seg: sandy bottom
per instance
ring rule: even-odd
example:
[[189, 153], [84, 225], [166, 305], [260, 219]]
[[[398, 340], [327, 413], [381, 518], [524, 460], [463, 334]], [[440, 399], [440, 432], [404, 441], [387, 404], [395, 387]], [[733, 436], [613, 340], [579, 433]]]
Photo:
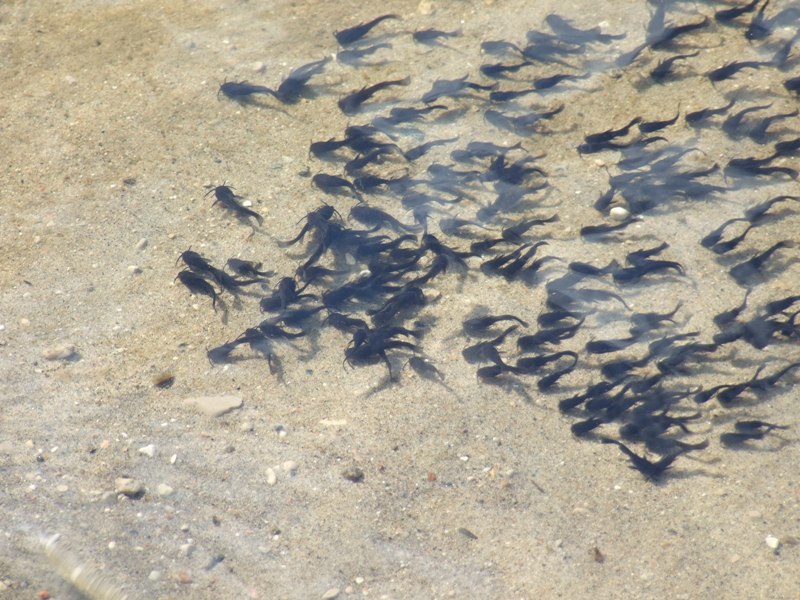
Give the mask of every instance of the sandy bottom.
[[[749, 46], [741, 28], [715, 26], [687, 37], [685, 46], [656, 55], [648, 51], [628, 70], [608, 68], [609, 60], [641, 42], [649, 16], [646, 2], [385, 2], [378, 10], [356, 2], [66, 2], [5, 2], [0, 9], [3, 81], [0, 99], [5, 162], [0, 217], [0, 398], [0, 598], [82, 597], [58, 572], [77, 563], [119, 595], [86, 592], [87, 597], [170, 598], [800, 598], [800, 463], [795, 426], [800, 374], [791, 372], [766, 394], [746, 394], [732, 409], [704, 403], [689, 441], [710, 440], [708, 449], [680, 458], [662, 483], [647, 482], [614, 447], [574, 438], [569, 429], [578, 417], [560, 414], [557, 402], [599, 381], [598, 360], [589, 357], [553, 391], [541, 394], [532, 379], [508, 377], [495, 384], [480, 383], [463, 359], [461, 321], [475, 311], [514, 314], [534, 325], [543, 307], [545, 282], [562, 275], [571, 259], [601, 266], [636, 249], [668, 241], [664, 258], [682, 263], [686, 276], [662, 276], [618, 290], [635, 311], [667, 311], [682, 303], [673, 331], [699, 331], [702, 342], [711, 340], [713, 316], [740, 303], [746, 290], [727, 275], [728, 268], [781, 240], [800, 240], [800, 210], [789, 207], [750, 234], [733, 255], [717, 257], [697, 243], [710, 230], [768, 197], [799, 192], [796, 183], [778, 175], [762, 185], [696, 201], [674, 201], [605, 243], [580, 239], [580, 227], [609, 221], [592, 208], [620, 156], [614, 151], [580, 157], [574, 150], [585, 134], [621, 126], [635, 116], [656, 120], [742, 98], [740, 105], [773, 103], [770, 115], [798, 107], [780, 83], [792, 74], [761, 68], [715, 84], [693, 73], [771, 53], [794, 32], [780, 27], [768, 41]], [[492, 38], [520, 43], [556, 7], [578, 25], [628, 33], [627, 38], [594, 48], [597, 73], [552, 94], [525, 100], [521, 107], [566, 105], [540, 134], [522, 138], [484, 123], [477, 96], [444, 102], [463, 111], [458, 117], [421, 125], [427, 139], [485, 140], [509, 146], [521, 140], [548, 175], [549, 191], [533, 214], [561, 218], [542, 230], [548, 253], [566, 261], [549, 266], [534, 286], [481, 276], [474, 258], [470, 274], [448, 272], [425, 287], [437, 300], [419, 315], [430, 329], [421, 346], [445, 377], [444, 384], [420, 379], [395, 356], [400, 381], [388, 384], [383, 364], [353, 368], [342, 364], [346, 335], [316, 326], [310, 338], [278, 346], [283, 376], [272, 375], [266, 361], [243, 350], [231, 364], [210, 366], [205, 352], [259, 323], [258, 294], [221, 297], [220, 311], [176, 282], [178, 254], [190, 247], [220, 265], [231, 256], [263, 261], [266, 268], [290, 276], [306, 254], [303, 245], [283, 250], [275, 242], [296, 235], [303, 215], [328, 199], [345, 215], [353, 200], [327, 197], [309, 183], [311, 173], [341, 173], [341, 165], [308, 157], [308, 142], [340, 137], [347, 124], [365, 123], [392, 105], [370, 106], [350, 119], [336, 108], [337, 98], [374, 82], [411, 76], [411, 84], [375, 96], [416, 102], [437, 78], [480, 77], [480, 64], [514, 60], [480, 56], [480, 42]], [[220, 82], [244, 80], [274, 86], [294, 67], [337, 52], [332, 32], [372, 18], [381, 10], [401, 16], [376, 28], [394, 47], [375, 54], [376, 65], [356, 69], [332, 62], [313, 82], [319, 97], [287, 107], [268, 97], [246, 106], [216, 95]], [[738, 342], [673, 380], [674, 390], [745, 381], [763, 364], [769, 373], [800, 359], [796, 337], [758, 350]], [[717, 126], [697, 132], [680, 121], [668, 134], [672, 143], [702, 148], [688, 163], [699, 169], [736, 157], [768, 155], [770, 148], [728, 139]], [[798, 293], [798, 248], [780, 251], [751, 285], [748, 316], [766, 302]], [[611, 302], [560, 348], [581, 350], [587, 341], [625, 336], [628, 312]], [[792, 426], [741, 451], [724, 448], [718, 441], [738, 417]], [[228, 181], [265, 218], [261, 227], [213, 206], [204, 187]], [[647, 74], [663, 56], [703, 49], [668, 86], [648, 85]], [[215, 418], [184, 401], [209, 395], [240, 396], [243, 406]], [[429, 27], [464, 33], [433, 49], [412, 43], [409, 32]], [[118, 494], [119, 478], [133, 478], [145, 488], [137, 499]], [[698, 21], [694, 4], [669, 12], [674, 22]], [[421, 161], [448, 163], [451, 146], [442, 146]], [[798, 130], [796, 117], [775, 126], [790, 140]], [[395, 199], [375, 202], [410, 223]], [[61, 535], [50, 561], [41, 540]], [[404, 148], [422, 142], [412, 136], [398, 141]], [[542, 76], [569, 69], [541, 66]], [[154, 384], [166, 376], [175, 380], [167, 389]], [[726, 185], [719, 172], [707, 181]], [[796, 157], [780, 163], [797, 169]]]

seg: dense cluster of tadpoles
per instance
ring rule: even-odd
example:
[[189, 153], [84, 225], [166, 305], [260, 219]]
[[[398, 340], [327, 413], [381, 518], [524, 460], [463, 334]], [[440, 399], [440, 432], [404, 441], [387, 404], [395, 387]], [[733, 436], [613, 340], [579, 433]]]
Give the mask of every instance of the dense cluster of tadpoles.
[[[667, 313], [633, 312], [621, 292], [643, 280], [667, 282], [684, 276], [682, 264], [662, 257], [670, 246], [663, 242], [632, 251], [602, 267], [545, 254], [547, 233], [558, 215], [531, 215], [551, 191], [539, 155], [528, 154], [521, 141], [511, 146], [453, 137], [411, 145], [406, 141], [423, 139], [422, 122], [454, 123], [467, 103], [477, 106], [490, 126], [523, 137], [556, 134], [543, 125], [564, 110], [564, 103], [544, 108], [521, 107], [517, 100], [536, 94], [555, 94], [603, 69], [639, 69], [652, 86], [687, 77], [684, 66], [700, 52], [674, 53], [695, 32], [724, 28], [745, 36], [764, 60], [733, 62], [703, 74], [716, 84], [746, 69], [792, 70], [800, 60], [793, 46], [800, 36], [798, 7], [771, 10], [769, 0], [755, 0], [676, 24], [669, 16], [680, 2], [654, 1], [642, 44], [610, 61], [608, 45], [627, 37], [577, 27], [556, 14], [544, 19], [549, 31], [529, 30], [525, 45], [504, 41], [483, 41], [482, 54], [512, 62], [491, 62], [480, 66], [481, 84], [465, 77], [436, 81], [417, 103], [393, 104], [363, 124], [348, 126], [341, 137], [310, 143], [310, 154], [323, 162], [342, 165], [341, 174], [317, 173], [311, 183], [331, 197], [352, 197], [348, 221], [329, 203], [308, 212], [297, 236], [278, 245], [306, 244], [306, 256], [294, 275], [280, 278], [258, 305], [267, 317], [232, 340], [207, 351], [213, 365], [236, 359], [243, 346], [267, 358], [272, 373], [282, 372], [275, 344], [305, 338], [314, 343], [323, 325], [349, 336], [343, 359], [352, 366], [383, 362], [394, 381], [403, 362], [423, 378], [444, 384], [444, 376], [424, 353], [421, 343], [436, 321], [423, 310], [436, 299], [428, 284], [447, 275], [469, 276], [477, 265], [482, 275], [546, 288], [545, 305], [538, 313], [536, 327], [515, 315], [478, 312], [463, 320], [463, 334], [470, 340], [462, 355], [484, 383], [500, 383], [534, 377], [541, 392], [558, 392], [560, 382], [580, 365], [602, 375], [601, 380], [557, 402], [561, 411], [576, 417], [572, 433], [618, 446], [634, 467], [653, 480], [662, 475], [680, 455], [707, 447], [709, 441], [685, 442], [700, 412], [686, 410], [714, 400], [728, 408], [744, 397], [767, 393], [800, 364], [790, 360], [779, 368], [761, 365], [749, 379], [703, 388], [674, 389], [674, 376], [691, 375], [698, 361], [724, 360], [725, 347], [742, 342], [758, 349], [798, 339], [800, 294], [772, 300], [742, 319], [752, 287], [769, 276], [763, 267], [777, 251], [794, 248], [793, 240], [782, 240], [729, 268], [730, 277], [747, 289], [742, 303], [715, 316], [712, 341], [699, 341], [700, 331], [674, 331], [681, 303]], [[727, 104], [684, 114], [686, 128], [714, 128], [734, 139], [746, 139], [773, 148], [765, 157], [731, 158], [724, 167], [688, 168], [685, 158], [702, 150], [670, 143], [670, 127], [678, 127], [679, 114], [661, 121], [632, 120], [621, 127], [586, 135], [576, 148], [579, 153], [619, 152], [607, 189], [593, 205], [603, 215], [615, 206], [624, 205], [621, 221], [584, 226], [579, 235], [587, 243], [616, 240], [641, 214], [687, 200], [708, 199], [738, 188], [797, 179], [796, 170], [772, 161], [794, 157], [800, 149], [800, 138], [786, 139], [770, 127], [798, 115], [798, 111], [768, 115], [772, 102], [732, 110], [739, 100], [733, 97]], [[261, 269], [261, 264], [232, 258], [222, 270], [190, 248], [179, 256], [185, 267], [177, 277], [192, 293], [210, 296], [215, 311], [221, 294], [263, 289], [273, 273]], [[753, 229], [796, 216], [800, 196], [781, 195], [753, 204], [741, 216], [724, 222], [699, 242], [719, 257], [736, 249]], [[331, 57], [296, 68], [275, 89], [242, 81], [222, 83], [218, 93], [241, 103], [257, 102], [256, 95], [267, 95], [288, 106], [314, 94], [311, 79], [325, 71]], [[370, 38], [371, 30], [396, 15], [386, 15], [337, 33], [338, 61], [353, 68], [384, 63], [366, 62], [392, 48], [392, 35]], [[588, 340], [581, 351], [553, 349], [574, 336], [596, 315], [613, 320], [615, 304], [631, 323], [626, 338]], [[724, 446], [744, 446], [786, 427], [757, 420], [739, 420], [719, 438]], [[409, 86], [410, 77], [382, 82], [343, 95], [337, 105], [348, 116], [362, 115], [370, 98], [386, 89]], [[225, 183], [212, 189], [216, 202], [242, 220], [263, 220]], [[461, 32], [427, 29], [413, 32], [414, 43], [444, 48]], [[448, 163], [433, 162], [422, 168], [423, 157], [438, 146], [453, 146]], [[797, 32], [789, 39], [775, 40], [776, 29], [792, 26]], [[788, 93], [800, 93], [800, 76], [783, 82]], [[645, 56], [663, 56], [651, 69], [638, 67]], [[525, 74], [553, 68], [567, 72], [532, 78]], [[597, 434], [617, 424], [617, 437]], [[516, 344], [516, 359], [509, 358], [508, 344]], [[392, 215], [412, 214], [412, 224]], [[456, 216], [474, 208], [474, 219]], [[645, 447], [646, 454], [630, 449], [633, 444]]]

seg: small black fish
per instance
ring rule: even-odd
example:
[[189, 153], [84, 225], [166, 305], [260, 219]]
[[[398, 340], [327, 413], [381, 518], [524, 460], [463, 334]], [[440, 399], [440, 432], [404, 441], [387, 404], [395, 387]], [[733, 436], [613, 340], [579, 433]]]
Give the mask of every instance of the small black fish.
[[680, 274], [684, 273], [683, 267], [678, 263], [674, 261], [657, 260], [659, 261], [645, 260], [636, 265], [619, 269], [612, 272], [612, 276], [615, 282], [620, 283], [633, 283], [637, 282], [645, 275], [655, 272], [666, 270], [673, 270]]
[[752, 1], [740, 6], [736, 6], [728, 9], [723, 9], [715, 11], [715, 20], [722, 23], [728, 22], [746, 13], [754, 11], [761, 0], [752, 0]]
[[518, 337], [517, 345], [520, 350], [524, 352], [529, 352], [537, 350], [544, 344], [560, 344], [561, 341], [575, 336], [575, 335], [585, 320], [583, 316], [576, 324], [540, 330], [535, 334]]
[[693, 127], [699, 126], [707, 119], [713, 116], [725, 114], [727, 111], [735, 105], [736, 99], [734, 98], [726, 105], [722, 107], [716, 108], [703, 109], [685, 114], [685, 122]]
[[556, 222], [560, 219], [558, 214], [554, 214], [553, 216], [545, 218], [538, 218], [525, 220], [512, 226], [505, 227], [502, 231], [501, 235], [502, 239], [510, 243], [520, 243], [523, 241], [522, 237], [530, 228], [537, 226], [542, 226], [549, 223]]
[[631, 316], [632, 327], [628, 330], [631, 335], [639, 335], [651, 331], [660, 327], [662, 322], [667, 321], [674, 323], [675, 322], [673, 318], [682, 305], [680, 301], [672, 311], [665, 313], [657, 313], [653, 312], [643, 313], [636, 313]]
[[422, 102], [429, 104], [443, 97], [456, 96], [466, 89], [479, 90], [493, 90], [497, 85], [497, 83], [489, 85], [482, 85], [467, 81], [466, 74], [464, 77], [452, 80], [436, 80], [433, 84], [431, 89], [422, 96]]
[[244, 80], [239, 82], [225, 82], [219, 86], [218, 97], [220, 93], [231, 99], [244, 103], [251, 101], [250, 97], [254, 94], [264, 94], [275, 95], [274, 90], [262, 85], [254, 85]]
[[634, 468], [644, 475], [646, 479], [651, 480], [657, 479], [664, 474], [681, 454], [688, 452], [688, 449], [680, 449], [661, 458], [660, 460], [653, 462], [637, 454], [631, 450], [624, 444], [616, 440], [609, 438], [601, 438], [602, 443], [617, 445], [620, 449], [630, 460]]
[[741, 304], [731, 309], [722, 312], [716, 315], [713, 319], [716, 326], [721, 329], [735, 320], [742, 311], [746, 308], [749, 295], [753, 288], [747, 289], [747, 291]]
[[212, 305], [216, 313], [216, 302], [218, 297], [215, 290], [205, 279], [193, 272], [188, 270], [183, 270], [175, 277], [194, 294], [199, 294], [206, 295], [212, 298]]
[[655, 49], [666, 47], [679, 36], [692, 31], [704, 28], [710, 24], [710, 20], [705, 16], [700, 21], [681, 25], [667, 26], [663, 26], [656, 30], [648, 30], [646, 41], [650, 48]]
[[270, 277], [274, 275], [274, 271], [260, 271], [262, 263], [250, 261], [234, 258], [230, 258], [226, 263], [229, 269], [238, 275], [252, 277]]
[[389, 19], [400, 19], [399, 15], [393, 14], [388, 14], [377, 17], [369, 22], [362, 23], [344, 30], [335, 32], [334, 35], [338, 43], [342, 46], [347, 46], [363, 38], [370, 30], [383, 21]]
[[447, 38], [460, 37], [462, 34], [461, 30], [456, 30], [448, 32], [431, 28], [416, 31], [412, 36], [415, 42], [431, 46], [445, 46], [439, 41]]
[[352, 115], [358, 112], [362, 104], [379, 91], [394, 86], [406, 86], [410, 84], [410, 77], [406, 77], [402, 79], [386, 81], [375, 84], [371, 86], [367, 86], [346, 96], [338, 101], [338, 105], [344, 114]]
[[585, 135], [584, 140], [587, 144], [598, 144], [606, 142], [618, 137], [627, 135], [631, 128], [642, 120], [641, 117], [636, 117], [624, 126], [618, 129], [610, 129], [597, 133]]
[[410, 149], [403, 154], [404, 158], [409, 161], [414, 161], [427, 153], [431, 149], [437, 146], [444, 145], [457, 141], [458, 137], [456, 137], [438, 140], [435, 140], [421, 144]]
[[632, 223], [639, 220], [636, 218], [630, 218], [617, 224], [611, 225], [603, 225], [585, 226], [580, 229], [580, 237], [601, 236], [606, 235], [606, 234], [622, 230], [629, 226]]
[[793, 92], [800, 95], [800, 75], [786, 80], [783, 82], [784, 88], [788, 91]]
[[361, 196], [353, 183], [346, 179], [341, 177], [324, 173], [318, 173], [312, 177], [312, 183], [321, 190], [326, 193], [336, 195], [341, 194], [343, 189], [349, 190], [355, 198], [360, 200]]
[[329, 56], [294, 69], [278, 87], [274, 94], [276, 98], [285, 104], [293, 104], [299, 101], [306, 91], [306, 87], [308, 82], [313, 76], [321, 73], [326, 65], [331, 59]]
[[505, 321], [515, 321], [525, 328], [529, 325], [518, 317], [508, 314], [502, 315], [478, 317], [468, 319], [463, 322], [463, 329], [466, 334], [471, 336], [480, 337], [487, 334], [490, 327], [497, 323]]
[[757, 69], [763, 66], [772, 66], [772, 61], [744, 61], [738, 62], [734, 61], [716, 69], [714, 69], [706, 73], [706, 75], [711, 82], [716, 82], [728, 79], [734, 76], [740, 71], [746, 69]]
[[640, 122], [638, 125], [639, 131], [644, 134], [652, 133], [658, 131], [676, 123], [680, 115], [679, 111], [673, 118], [665, 120], [658, 121]]
[[523, 63], [511, 64], [495, 63], [482, 65], [479, 69], [483, 76], [491, 78], [500, 78], [506, 73], [511, 73], [516, 72], [523, 68], [532, 64], [532, 63], [525, 61], [521, 62]]
[[212, 206], [220, 203], [223, 207], [233, 211], [237, 216], [244, 217], [252, 217], [256, 219], [260, 225], [263, 223], [263, 217], [254, 211], [244, 206], [237, 201], [243, 199], [234, 193], [231, 187], [224, 185], [212, 187], [206, 195], [214, 192], [215, 196], [215, 200]]
[[498, 56], [511, 52], [522, 55], [522, 49], [514, 43], [503, 40], [488, 40], [481, 43], [481, 51], [486, 54]]
[[671, 74], [675, 62], [694, 57], [699, 55], [699, 50], [692, 53], [676, 55], [660, 61], [656, 67], [650, 71], [649, 77], [658, 83], [663, 83]]
[[365, 225], [377, 227], [385, 226], [397, 232], [413, 232], [418, 230], [419, 226], [414, 226], [404, 225], [394, 217], [386, 212], [366, 204], [359, 204], [352, 207], [350, 211], [350, 217]]

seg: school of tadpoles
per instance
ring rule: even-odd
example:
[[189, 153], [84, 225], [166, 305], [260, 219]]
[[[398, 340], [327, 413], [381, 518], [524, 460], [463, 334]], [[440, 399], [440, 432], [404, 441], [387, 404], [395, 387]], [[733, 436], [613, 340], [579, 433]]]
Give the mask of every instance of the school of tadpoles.
[[[342, 332], [344, 359], [350, 366], [384, 364], [393, 382], [405, 363], [421, 377], [447, 386], [434, 358], [425, 354], [425, 339], [436, 325], [425, 309], [436, 301], [432, 284], [444, 277], [502, 278], [513, 285], [545, 288], [544, 305], [519, 307], [525, 314], [492, 314], [485, 310], [463, 317], [464, 361], [476, 365], [479, 382], [522, 386], [534, 379], [539, 392], [553, 396], [562, 412], [574, 416], [573, 435], [618, 446], [631, 465], [650, 479], [659, 479], [680, 455], [708, 447], [709, 441], [693, 435], [691, 424], [710, 400], [726, 408], [741, 407], [797, 380], [800, 288], [753, 307], [747, 303], [751, 292], [797, 262], [796, 239], [780, 239], [765, 249], [748, 245], [746, 238], [755, 228], [776, 228], [800, 221], [796, 160], [800, 145], [797, 129], [800, 51], [800, 5], [771, 6], [768, 0], [738, 4], [707, 2], [700, 5], [663, 0], [650, 3], [651, 17], [644, 32], [608, 33], [598, 27], [583, 29], [554, 13], [522, 40], [484, 40], [479, 48], [485, 60], [478, 73], [436, 81], [422, 97], [408, 98], [411, 77], [379, 82], [357, 90], [341, 89], [338, 105], [344, 114], [363, 122], [347, 126], [340, 137], [312, 142], [308, 151], [330, 172], [316, 172], [311, 181], [329, 200], [307, 214], [295, 238], [279, 243], [280, 248], [305, 244], [305, 257], [294, 273], [268, 285], [272, 273], [256, 262], [230, 258], [223, 269], [190, 248], [178, 257], [186, 265], [176, 278], [193, 293], [209, 296], [215, 311], [224, 294], [260, 293], [261, 321], [234, 338], [207, 351], [212, 365], [255, 354], [266, 358], [274, 375], [281, 372], [278, 344], [304, 339], [326, 326]], [[743, 188], [754, 198], [738, 217], [716, 224], [696, 245], [742, 288], [742, 299], [714, 317], [712, 331], [681, 331], [681, 300], [668, 312], [633, 312], [625, 294], [640, 285], [679, 286], [688, 276], [682, 263], [669, 258], [670, 244], [662, 239], [640, 249], [620, 251], [628, 229], [643, 216], [695, 202], [715, 202]], [[752, 69], [769, 70], [783, 85], [760, 101], [757, 92], [735, 86], [718, 105], [656, 120], [633, 114], [628, 121], [582, 137], [555, 127], [570, 95], [588, 93], [580, 87], [610, 71], [637, 71], [644, 86], [684, 85], [692, 76], [720, 84]], [[560, 216], [541, 208], [552, 193], [545, 154], [531, 154], [525, 147], [543, 136], [558, 136], [582, 155], [601, 153], [608, 167], [608, 186], [593, 202], [597, 221], [578, 230], [583, 244], [615, 244], [619, 255], [606, 265], [567, 260], [545, 252]], [[449, 52], [462, 35], [459, 30], [394, 31], [400, 17], [387, 15], [335, 33], [340, 68], [373, 69], [385, 63], [396, 41], [406, 37], [437, 52]], [[331, 66], [333, 58], [323, 58], [295, 69], [275, 88], [243, 81], [222, 83], [218, 95], [243, 104], [290, 106], [318, 95], [313, 80]], [[759, 350], [783, 346], [781, 362], [754, 363], [752, 375], [705, 388], [680, 384], [707, 363], [723, 361], [742, 344]], [[744, 36], [751, 56], [702, 73], [692, 69], [702, 49], [695, 40], [711, 31], [723, 36]], [[725, 164], [690, 162], [704, 159], [703, 140], [709, 130], [763, 148], [762, 155], [730, 157]], [[744, 448], [778, 434], [784, 426], [750, 418], [737, 420], [718, 439], [723, 446]], [[455, 125], [467, 107], [483, 114], [485, 140], [454, 137], [425, 139], [431, 124]], [[224, 183], [211, 189], [215, 202], [238, 219], [263, 224], [260, 214]], [[596, 330], [621, 311], [630, 324], [626, 338], [596, 339]], [[593, 383], [575, 393], [568, 380], [575, 370], [589, 370]], [[578, 347], [563, 349], [588, 323], [594, 325], [592, 339]], [[790, 193], [758, 198], [759, 186], [783, 187]], [[518, 143], [503, 146], [490, 141], [499, 131], [517, 137]], [[558, 99], [545, 106], [520, 104], [524, 99]], [[691, 147], [684, 142], [686, 130], [694, 136]]]

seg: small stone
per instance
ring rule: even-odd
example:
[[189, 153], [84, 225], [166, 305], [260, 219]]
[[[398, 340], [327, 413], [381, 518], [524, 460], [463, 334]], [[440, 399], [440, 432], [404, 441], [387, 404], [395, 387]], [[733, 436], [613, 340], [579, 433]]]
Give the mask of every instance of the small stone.
[[148, 245], [149, 242], [147, 238], [141, 238], [137, 243], [134, 248], [138, 251], [141, 251], [145, 249]]
[[250, 432], [254, 430], [254, 426], [252, 422], [246, 421], [245, 421], [240, 424], [239, 430], [243, 432]]
[[228, 395], [214, 396], [192, 397], [184, 400], [184, 404], [193, 405], [201, 412], [212, 417], [219, 417], [233, 410], [240, 408], [243, 404], [242, 396]]
[[768, 547], [773, 550], [777, 550], [780, 546], [780, 540], [776, 537], [772, 535], [768, 535], [765, 539], [765, 542]]
[[68, 84], [69, 85], [74, 85], [76, 84], [78, 80], [74, 76], [70, 75], [66, 75], [64, 78], [64, 82]]
[[135, 265], [129, 265], [127, 268], [128, 273], [131, 275], [137, 275], [142, 273], [142, 269], [139, 266]]
[[186, 571], [178, 571], [175, 576], [178, 583], [183, 584], [188, 584], [192, 583], [192, 577], [190, 573]]
[[30, 326], [30, 320], [26, 318], [21, 318], [19, 321], [19, 325], [24, 328], [26, 328]]
[[277, 482], [277, 477], [275, 471], [271, 468], [267, 468], [266, 471], [266, 482], [270, 485], [275, 485]]
[[153, 458], [155, 454], [155, 448], [154, 444], [149, 444], [139, 448], [138, 451], [139, 453], [149, 457]]
[[172, 495], [174, 491], [172, 487], [164, 483], [159, 483], [156, 488], [156, 492], [159, 496], [166, 497]]
[[433, 4], [431, 0], [421, 0], [418, 5], [417, 12], [421, 15], [425, 15], [425, 16], [433, 14]]
[[66, 343], [46, 348], [42, 353], [42, 357], [47, 360], [68, 360], [76, 354], [76, 348], [73, 344], [67, 343]]
[[126, 477], [120, 477], [115, 480], [115, 492], [118, 494], [122, 494], [130, 498], [140, 498], [144, 493], [145, 489], [143, 484], [139, 481], [135, 479]]
[[350, 466], [345, 468], [342, 472], [342, 477], [352, 482], [357, 483], [362, 482], [364, 478], [364, 474], [363, 470], [356, 466]]
[[180, 546], [180, 550], [181, 554], [182, 555], [186, 557], [190, 557], [192, 554], [194, 550], [194, 544], [192, 543], [185, 543]]
[[282, 470], [286, 473], [291, 476], [295, 476], [298, 466], [295, 461], [288, 460], [290, 461], [285, 461], [282, 465]]
[[626, 208], [619, 206], [615, 206], [609, 211], [609, 215], [613, 220], [621, 222], [629, 218], [630, 212]]
[[56, 488], [58, 492], [63, 493], [67, 492], [69, 489], [69, 487], [68, 486], [64, 484], [61, 484], [56, 487]]
[[148, 576], [149, 581], [158, 581], [161, 577], [161, 571], [156, 570], [152, 570]]
[[331, 588], [322, 595], [321, 598], [323, 600], [332, 600], [338, 597], [341, 591], [337, 588]]
[[265, 63], [260, 61], [257, 61], [252, 64], [252, 69], [254, 73], [262, 73], [266, 71], [266, 67]]

